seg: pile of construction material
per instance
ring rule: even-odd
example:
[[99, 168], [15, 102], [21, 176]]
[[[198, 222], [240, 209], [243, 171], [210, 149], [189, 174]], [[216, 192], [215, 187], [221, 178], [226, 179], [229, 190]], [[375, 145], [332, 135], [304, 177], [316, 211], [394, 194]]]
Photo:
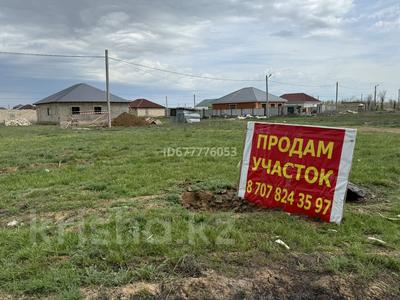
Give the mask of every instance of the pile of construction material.
[[126, 127], [137, 126], [157, 125], [161, 125], [161, 121], [158, 120], [153, 118], [147, 118], [135, 116], [135, 115], [124, 112], [114, 119], [112, 121], [112, 126], [122, 126]]
[[33, 125], [27, 119], [21, 118], [22, 119], [7, 120], [3, 123], [5, 123], [5, 126], [28, 126]]
[[238, 116], [237, 119], [242, 120], [255, 118], [258, 119], [267, 119], [267, 116], [253, 116], [249, 114], [248, 114], [244, 116]]
[[145, 119], [146, 123], [150, 125], [161, 125], [162, 123], [161, 121], [157, 119], [151, 118], [150, 119], [149, 117]]

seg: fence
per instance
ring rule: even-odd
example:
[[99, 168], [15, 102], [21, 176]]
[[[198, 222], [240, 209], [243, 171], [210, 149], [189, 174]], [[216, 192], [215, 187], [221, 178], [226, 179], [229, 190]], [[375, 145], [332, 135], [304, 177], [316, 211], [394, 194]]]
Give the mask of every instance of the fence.
[[6, 121], [20, 119], [25, 119], [32, 123], [36, 123], [37, 121], [37, 115], [36, 110], [29, 110], [31, 109], [23, 110], [16, 110], [10, 109], [12, 110], [0, 110], [0, 124], [4, 123]]
[[[255, 116], [265, 116], [265, 110], [264, 108], [260, 109], [254, 109], [256, 108], [252, 109], [217, 109], [203, 110], [199, 111], [201, 115], [202, 119], [204, 117], [233, 117], [250, 115]], [[269, 111], [269, 115], [271, 116], [275, 116], [282, 115], [286, 114], [286, 109], [284, 108], [270, 108]]]

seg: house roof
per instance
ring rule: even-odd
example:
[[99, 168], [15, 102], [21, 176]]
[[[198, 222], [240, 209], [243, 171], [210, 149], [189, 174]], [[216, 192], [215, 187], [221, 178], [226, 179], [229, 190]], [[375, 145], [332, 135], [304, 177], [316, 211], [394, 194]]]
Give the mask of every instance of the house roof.
[[311, 103], [309, 102], [316, 103], [320, 103], [321, 101], [311, 96], [304, 93], [293, 93], [289, 94], [285, 94], [280, 97], [283, 98], [287, 100], [288, 101], [287, 104], [292, 104], [307, 103], [305, 102]]
[[129, 107], [132, 108], [165, 108], [165, 107], [161, 105], [146, 99], [137, 99], [131, 102], [130, 101]]
[[195, 106], [198, 107], [211, 107], [212, 105], [217, 99], [205, 99], [203, 100]]
[[29, 109], [32, 110], [36, 110], [36, 107], [35, 106], [30, 104], [25, 104], [27, 105], [22, 105], [17, 108], [19, 110], [25, 110]]
[[[266, 92], [256, 88], [252, 87], [246, 87], [231, 93], [218, 99], [212, 104], [238, 103], [257, 102], [266, 102]], [[286, 102], [287, 100], [281, 98], [269, 93], [269, 102]]]
[[[81, 102], [85, 103], [98, 102], [106, 102], [106, 95], [105, 91], [99, 89], [84, 83], [79, 83], [47, 97], [33, 104], [36, 105], [52, 103], [77, 103]], [[110, 94], [110, 103], [128, 103], [129, 101], [125, 99], [112, 94]]]

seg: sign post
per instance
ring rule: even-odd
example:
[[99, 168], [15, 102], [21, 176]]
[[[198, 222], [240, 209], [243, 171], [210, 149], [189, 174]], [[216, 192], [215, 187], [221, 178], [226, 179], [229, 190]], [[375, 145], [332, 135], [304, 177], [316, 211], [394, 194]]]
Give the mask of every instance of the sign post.
[[343, 216], [343, 210], [355, 143], [356, 129], [349, 129], [268, 123], [248, 122], [240, 178], [238, 196], [261, 206], [271, 208], [281, 208], [287, 212], [305, 215], [328, 222], [340, 223]]

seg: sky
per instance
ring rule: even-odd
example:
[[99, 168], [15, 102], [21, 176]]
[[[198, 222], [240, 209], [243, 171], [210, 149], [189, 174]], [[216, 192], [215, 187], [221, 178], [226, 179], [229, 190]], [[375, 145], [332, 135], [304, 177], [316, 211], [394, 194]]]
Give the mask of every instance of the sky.
[[[265, 90], [265, 74], [272, 74], [269, 84], [269, 92], [276, 95], [294, 92], [304, 92], [324, 100], [335, 99], [335, 83], [339, 81], [339, 99], [356, 99], [373, 93], [374, 86], [379, 84], [378, 91], [387, 91], [387, 98], [396, 99], [400, 85], [400, 2], [396, 0], [204, 0], [122, 0], [118, 1], [98, 0], [63, 1], [51, 0], [0, 0], [0, 51], [32, 53], [101, 56], [107, 48], [111, 57], [146, 66], [182, 73], [233, 80], [208, 80], [167, 73], [112, 60], [110, 62], [110, 85], [112, 93], [128, 99], [145, 98], [164, 105], [166, 95], [170, 106], [192, 105], [194, 93], [197, 101], [208, 98], [218, 98], [244, 87], [252, 86]], [[0, 106], [4, 107], [34, 102], [76, 83], [84, 82], [105, 89], [104, 58], [69, 58], [26, 56], [0, 54]]]

